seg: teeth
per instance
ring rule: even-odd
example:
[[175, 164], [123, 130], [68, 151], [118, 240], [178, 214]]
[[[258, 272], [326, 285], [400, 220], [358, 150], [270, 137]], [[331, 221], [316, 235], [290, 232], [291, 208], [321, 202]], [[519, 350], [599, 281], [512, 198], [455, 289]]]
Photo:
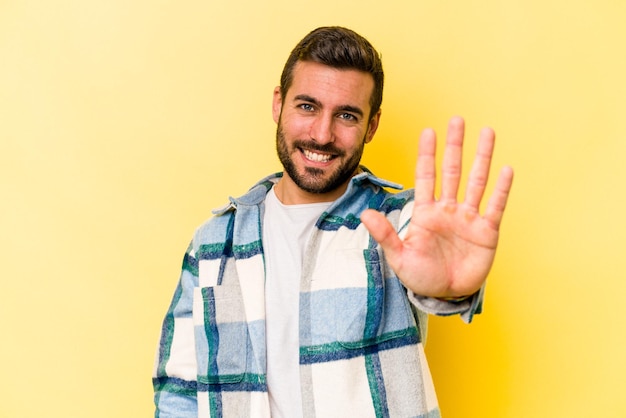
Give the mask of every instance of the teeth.
[[317, 162], [328, 162], [331, 158], [331, 156], [326, 154], [320, 154], [306, 150], [304, 150], [304, 153], [307, 159]]

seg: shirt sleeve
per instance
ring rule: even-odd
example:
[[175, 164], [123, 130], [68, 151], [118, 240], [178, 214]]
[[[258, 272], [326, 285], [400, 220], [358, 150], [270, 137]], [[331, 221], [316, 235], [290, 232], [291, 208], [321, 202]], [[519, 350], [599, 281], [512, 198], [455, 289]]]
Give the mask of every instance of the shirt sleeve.
[[198, 286], [198, 270], [197, 263], [191, 244], [185, 254], [180, 279], [162, 325], [153, 374], [154, 400], [156, 409], [154, 418], [178, 418], [197, 417], [197, 372], [195, 347], [194, 328], [192, 313], [194, 288]]
[[428, 297], [417, 295], [409, 290], [407, 292], [409, 301], [420, 310], [429, 314], [440, 316], [460, 315], [462, 320], [466, 323], [470, 323], [474, 315], [482, 313], [482, 306], [485, 284], [476, 293], [465, 299], [457, 301], [451, 301]]

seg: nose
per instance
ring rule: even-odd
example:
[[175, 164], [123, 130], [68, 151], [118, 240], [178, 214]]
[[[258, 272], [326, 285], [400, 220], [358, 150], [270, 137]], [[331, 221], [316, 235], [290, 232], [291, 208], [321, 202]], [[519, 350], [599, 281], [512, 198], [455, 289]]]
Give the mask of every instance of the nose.
[[310, 128], [310, 137], [316, 142], [320, 144], [325, 144], [334, 142], [333, 125], [333, 119], [332, 115], [320, 114], [312, 121]]

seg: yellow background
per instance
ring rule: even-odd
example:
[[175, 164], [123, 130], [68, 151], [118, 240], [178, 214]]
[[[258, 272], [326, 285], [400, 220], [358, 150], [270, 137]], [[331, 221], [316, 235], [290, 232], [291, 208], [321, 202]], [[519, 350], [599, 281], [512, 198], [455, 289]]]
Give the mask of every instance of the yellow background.
[[432, 320], [428, 351], [444, 417], [626, 417], [625, 249], [626, 107], [626, 7], [621, 1], [414, 1], [324, 0], [309, 2], [119, 0], [55, 1], [3, 0], [0, 9], [0, 417], [139, 417], [152, 415], [151, 369], [160, 324], [178, 277], [182, 255], [195, 227], [229, 196], [241, 194], [257, 179], [280, 168], [274, 153], [274, 128], [270, 109], [271, 93], [289, 51], [306, 32], [320, 25], [341, 24], [363, 33], [382, 53], [387, 76], [381, 129], [366, 150], [365, 162], [375, 173], [411, 186], [417, 136], [429, 125], [442, 132], [450, 115], [466, 116], [471, 151], [480, 127], [490, 124], [499, 135], [494, 166], [513, 165], [516, 177], [498, 257], [490, 278], [484, 313], [469, 327], [456, 318]]

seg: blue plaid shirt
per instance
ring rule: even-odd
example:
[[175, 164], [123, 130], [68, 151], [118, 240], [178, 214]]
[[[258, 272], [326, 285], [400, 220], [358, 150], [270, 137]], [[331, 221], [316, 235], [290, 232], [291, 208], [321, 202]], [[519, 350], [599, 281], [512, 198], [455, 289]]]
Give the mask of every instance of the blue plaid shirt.
[[[411, 218], [413, 190], [393, 194], [383, 188], [402, 188], [380, 179], [361, 166], [361, 172], [353, 177], [344, 195], [332, 204], [317, 222], [308, 244], [302, 268], [300, 299], [300, 370], [304, 416], [413, 417], [439, 417], [439, 408], [423, 348], [428, 314], [447, 315], [460, 314], [467, 323], [481, 309], [482, 291], [461, 302], [449, 302], [417, 296], [407, 291], [385, 261], [383, 252], [358, 219], [362, 211], [369, 207], [384, 213], [401, 234]], [[248, 193], [215, 212], [215, 216], [198, 228], [184, 258], [181, 277], [163, 324], [153, 379], [157, 417], [270, 417], [266, 378], [264, 262], [261, 230], [265, 195], [281, 175], [277, 174], [260, 181]]]

